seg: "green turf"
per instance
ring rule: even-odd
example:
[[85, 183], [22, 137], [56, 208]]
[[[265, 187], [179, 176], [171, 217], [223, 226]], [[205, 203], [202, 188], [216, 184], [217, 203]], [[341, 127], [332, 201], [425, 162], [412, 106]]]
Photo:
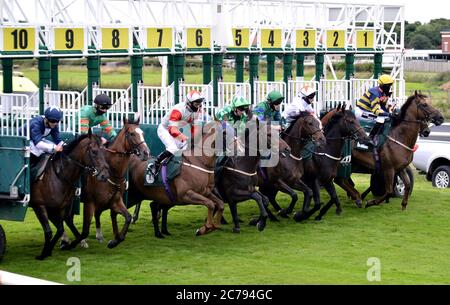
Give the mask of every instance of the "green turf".
[[[201, 237], [194, 236], [195, 230], [202, 225], [206, 215], [206, 208], [202, 206], [176, 207], [169, 212], [169, 230], [173, 235], [161, 240], [154, 238], [147, 201], [143, 203], [140, 220], [132, 226], [126, 240], [116, 248], [111, 250], [106, 247], [106, 243], [100, 244], [95, 240], [95, 226], [92, 224], [88, 250], [79, 248], [66, 253], [56, 248], [52, 256], [44, 261], [35, 261], [34, 256], [40, 253], [43, 240], [42, 230], [32, 210], [28, 214], [24, 223], [2, 222], [8, 238], [8, 250], [0, 268], [4, 270], [68, 284], [66, 274], [70, 267], [65, 264], [70, 257], [78, 257], [81, 262], [81, 281], [73, 284], [286, 284], [348, 283], [357, 284], [375, 284], [367, 280], [367, 258], [376, 257], [381, 261], [381, 284], [450, 284], [450, 260], [449, 201], [450, 189], [441, 190], [434, 188], [421, 176], [416, 176], [415, 189], [406, 211], [401, 211], [399, 199], [392, 199], [391, 203], [367, 209], [359, 209], [338, 190], [344, 209], [341, 216], [336, 216], [333, 207], [320, 223], [312, 219], [300, 225], [291, 219], [282, 219], [279, 223], [269, 222], [264, 232], [258, 232], [256, 228], [247, 225], [248, 220], [257, 214], [256, 204], [252, 202], [241, 203], [238, 207], [243, 222], [240, 234], [232, 234], [232, 224], [224, 225], [221, 230]], [[112, 237], [109, 214], [105, 212], [102, 219], [106, 241]], [[368, 184], [368, 176], [355, 176], [357, 184], [361, 190]], [[287, 196], [278, 197], [283, 206], [288, 205]], [[229, 210], [226, 205], [226, 218], [231, 221]], [[81, 227], [81, 217], [77, 217], [77, 226]], [[324, 195], [323, 202], [329, 198]]]

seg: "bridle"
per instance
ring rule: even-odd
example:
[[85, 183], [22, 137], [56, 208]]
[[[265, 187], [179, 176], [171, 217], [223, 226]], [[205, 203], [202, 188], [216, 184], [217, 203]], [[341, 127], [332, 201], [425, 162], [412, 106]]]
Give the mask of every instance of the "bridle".
[[125, 132], [125, 138], [126, 142], [131, 149], [126, 151], [119, 151], [104, 147], [103, 149], [104, 149], [109, 152], [114, 154], [118, 154], [125, 157], [125, 156], [129, 156], [133, 154], [139, 157], [141, 154], [139, 147], [143, 144], [145, 144], [145, 140], [140, 142], [136, 144], [132, 142], [130, 138], [132, 137], [129, 131], [128, 127]]

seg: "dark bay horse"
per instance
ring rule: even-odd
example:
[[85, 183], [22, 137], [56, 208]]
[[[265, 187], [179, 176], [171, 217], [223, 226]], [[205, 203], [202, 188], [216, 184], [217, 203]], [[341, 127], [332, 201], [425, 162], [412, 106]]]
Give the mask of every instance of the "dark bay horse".
[[[126, 173], [131, 155], [135, 155], [143, 161], [148, 160], [150, 153], [147, 145], [144, 139], [144, 133], [139, 127], [139, 116], [131, 118], [124, 116], [122, 128], [112, 143], [105, 149], [106, 153], [106, 159], [109, 165], [110, 171], [110, 178], [105, 181], [99, 181], [87, 176], [82, 188], [81, 199], [84, 205], [83, 229], [81, 235], [76, 231], [73, 232], [77, 238], [69, 245], [61, 245], [61, 249], [72, 249], [82, 240], [88, 237], [91, 221], [95, 213], [96, 225], [97, 229], [96, 236], [99, 241], [103, 240], [102, 233], [100, 227], [100, 217], [103, 211], [111, 209], [111, 218], [114, 236], [114, 239], [109, 241], [108, 247], [112, 248], [116, 246], [125, 239], [126, 234], [132, 218], [123, 201], [123, 195], [126, 189]], [[121, 231], [119, 233], [117, 222], [117, 214], [121, 214], [125, 218], [125, 222]]]
[[[367, 202], [366, 207], [379, 204], [385, 200], [392, 194], [395, 174], [398, 174], [403, 181], [405, 188], [402, 203], [402, 210], [406, 209], [410, 192], [410, 182], [409, 177], [404, 169], [412, 162], [413, 156], [413, 149], [420, 131], [424, 127], [424, 123], [431, 122], [438, 126], [444, 122], [444, 118], [440, 112], [429, 103], [428, 97], [417, 92], [410, 96], [402, 107], [398, 116], [393, 118], [393, 123], [386, 142], [379, 150], [379, 155], [381, 162], [380, 173], [384, 176], [385, 192], [380, 198], [374, 199]], [[376, 167], [372, 152], [366, 152], [353, 149], [352, 154], [352, 161], [369, 171], [373, 172]], [[343, 180], [338, 184], [352, 196], [357, 202], [361, 202], [361, 196], [349, 180]]]
[[324, 214], [328, 211], [332, 204], [336, 204], [336, 213], [339, 215], [342, 211], [340, 203], [332, 180], [337, 176], [337, 170], [341, 160], [342, 148], [346, 139], [358, 139], [365, 143], [369, 143], [369, 139], [366, 135], [352, 111], [345, 109], [345, 104], [329, 112], [326, 116], [328, 119], [327, 124], [324, 124], [324, 131], [327, 145], [323, 148], [317, 148], [313, 153], [311, 159], [304, 161], [304, 165], [305, 173], [302, 180], [313, 190], [314, 204], [313, 209], [309, 210], [305, 209], [296, 213], [293, 218], [297, 221], [306, 220], [320, 208], [320, 185], [323, 185], [330, 196], [330, 200], [321, 210], [315, 220], [320, 220]]
[[[220, 227], [220, 221], [223, 213], [224, 207], [223, 201], [213, 194], [214, 182], [214, 171], [216, 158], [215, 143], [219, 128], [218, 122], [210, 122], [203, 127], [203, 134], [195, 134], [194, 138], [198, 139], [201, 135], [200, 143], [193, 144], [191, 150], [183, 151], [182, 158], [181, 172], [174, 180], [170, 182], [170, 191], [174, 198], [170, 198], [163, 187], [155, 186], [144, 186], [144, 179], [147, 167], [147, 162], [144, 162], [133, 156], [130, 161], [130, 195], [129, 199], [132, 204], [140, 204], [141, 201], [146, 199], [153, 200], [152, 212], [155, 235], [160, 238], [165, 237], [160, 233], [157, 214], [160, 208], [164, 211], [175, 205], [186, 205], [190, 204], [203, 205], [208, 208], [208, 213], [206, 222], [202, 227], [197, 230], [197, 235], [202, 235], [211, 232]], [[201, 155], [195, 155], [200, 149]], [[214, 209], [218, 212], [213, 216]]]
[[[288, 129], [281, 133], [281, 137], [279, 151], [279, 163], [274, 167], [267, 167], [264, 175], [262, 171], [259, 172], [259, 181], [260, 191], [269, 198], [269, 200], [282, 217], [287, 217], [293, 210], [298, 199], [297, 193], [293, 190], [304, 192], [304, 207], [309, 206], [312, 195], [312, 191], [301, 179], [304, 173], [302, 157], [303, 149], [306, 143], [310, 139], [319, 146], [324, 145], [326, 141], [319, 122], [315, 117], [307, 112], [301, 112], [292, 122]], [[287, 209], [281, 209], [276, 200], [276, 195], [278, 191], [288, 194], [291, 198], [291, 202]]]
[[[256, 224], [259, 231], [265, 230], [267, 215], [268, 199], [256, 189], [258, 178], [257, 169], [259, 165], [262, 151], [268, 150], [268, 147], [263, 147], [262, 143], [267, 142], [271, 146], [271, 131], [270, 126], [265, 122], [260, 123], [257, 119], [249, 121], [246, 125], [246, 130], [243, 141], [244, 153], [241, 155], [227, 157], [226, 161], [223, 165], [221, 172], [215, 178], [216, 191], [223, 200], [229, 204], [234, 224], [233, 233], [240, 233], [240, 226], [237, 211], [237, 203], [251, 199], [255, 200], [261, 212]], [[241, 139], [240, 134], [237, 139]]]
[[[92, 134], [90, 130], [88, 134], [78, 137], [64, 147], [63, 152], [55, 154], [48, 164], [44, 172], [42, 179], [31, 183], [31, 198], [30, 205], [33, 209], [44, 230], [45, 242], [41, 255], [35, 257], [40, 260], [52, 255], [52, 250], [64, 231], [63, 222], [69, 215], [75, 194], [75, 185], [83, 172], [88, 172], [95, 179], [102, 181], [109, 179], [109, 167], [105, 157], [105, 153], [99, 137]], [[52, 232], [48, 219], [56, 226], [57, 230], [52, 239]]]

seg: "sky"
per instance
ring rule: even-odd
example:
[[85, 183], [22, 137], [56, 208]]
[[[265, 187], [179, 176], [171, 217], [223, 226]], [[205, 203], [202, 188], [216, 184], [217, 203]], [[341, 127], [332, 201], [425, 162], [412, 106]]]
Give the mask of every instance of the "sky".
[[393, 0], [389, 1], [385, 0], [375, 1], [371, 0], [367, 1], [363, 0], [323, 0], [323, 2], [332, 2], [355, 3], [374, 3], [400, 5], [405, 5], [405, 21], [412, 22], [419, 21], [422, 23], [428, 23], [431, 19], [435, 19], [442, 18], [450, 19], [450, 0]]

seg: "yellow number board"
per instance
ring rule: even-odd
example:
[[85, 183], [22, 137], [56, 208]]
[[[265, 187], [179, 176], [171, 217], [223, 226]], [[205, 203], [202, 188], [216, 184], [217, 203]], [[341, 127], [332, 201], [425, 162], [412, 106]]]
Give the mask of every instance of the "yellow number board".
[[345, 30], [327, 30], [327, 47], [328, 49], [339, 48], [345, 48], [345, 40], [346, 34]]
[[35, 33], [35, 28], [27, 27], [29, 28], [3, 28], [3, 51], [30, 51], [34, 52], [36, 47], [35, 38], [36, 40]]
[[282, 33], [281, 29], [261, 29], [261, 47], [264, 48], [268, 49], [273, 48], [281, 48], [282, 46]]
[[54, 40], [55, 50], [60, 51], [84, 51], [84, 28], [55, 28], [54, 33]]
[[316, 30], [296, 30], [296, 48], [299, 49], [304, 49], [315, 48], [316, 46]]
[[103, 28], [101, 29], [102, 33], [102, 49], [108, 50], [121, 49], [128, 49], [129, 45], [129, 29], [127, 28]]
[[166, 27], [162, 27], [160, 28], [147, 28], [147, 48], [150, 49], [172, 49], [173, 45], [173, 32], [172, 28]]
[[250, 30], [247, 28], [233, 28], [232, 31], [233, 43], [233, 47], [236, 48], [249, 48], [250, 46], [249, 35], [250, 37]]
[[187, 48], [190, 49], [196, 49], [201, 48], [210, 49], [211, 47], [211, 29], [209, 28], [187, 28]]
[[374, 48], [374, 32], [369, 30], [357, 30], [356, 33], [356, 45], [357, 49], [370, 48]]

